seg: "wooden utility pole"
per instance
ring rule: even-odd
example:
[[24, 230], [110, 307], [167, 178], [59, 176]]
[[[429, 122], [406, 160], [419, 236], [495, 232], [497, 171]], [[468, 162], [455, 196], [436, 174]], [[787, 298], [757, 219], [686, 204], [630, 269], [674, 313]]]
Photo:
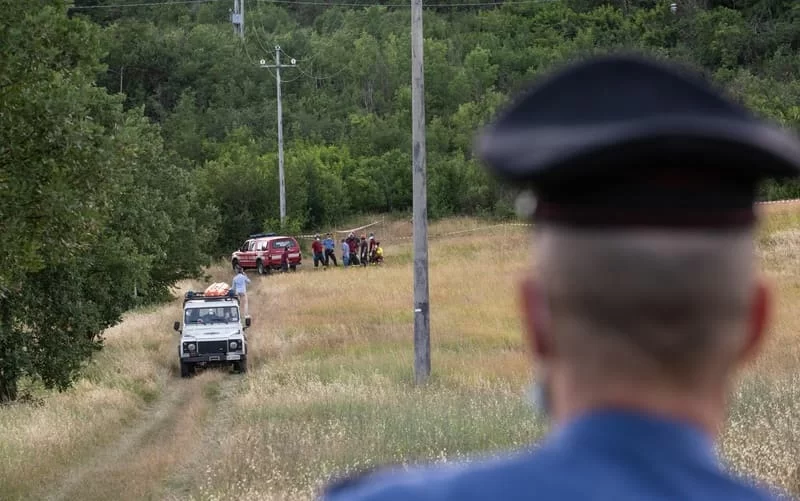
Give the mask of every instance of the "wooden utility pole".
[[245, 24], [244, 17], [244, 13], [245, 9], [244, 4], [245, 0], [234, 0], [234, 7], [231, 13], [231, 20], [234, 30], [234, 34], [238, 35], [242, 39], [244, 39], [244, 28]]
[[425, 383], [429, 377], [431, 368], [430, 351], [430, 323], [428, 263], [427, 211], [425, 114], [424, 97], [424, 74], [422, 0], [411, 0], [412, 92], [412, 153], [413, 187], [414, 305], [414, 319], [415, 383], [420, 384]]
[[260, 61], [261, 68], [276, 68], [277, 108], [278, 132], [278, 156], [279, 178], [279, 199], [280, 221], [282, 227], [285, 223], [286, 215], [286, 205], [285, 182], [284, 167], [283, 134], [282, 111], [281, 82], [280, 72], [281, 68], [296, 67], [296, 61], [293, 57], [290, 61], [291, 64], [281, 64], [280, 60], [281, 46], [275, 46], [275, 65], [267, 65], [265, 59]]

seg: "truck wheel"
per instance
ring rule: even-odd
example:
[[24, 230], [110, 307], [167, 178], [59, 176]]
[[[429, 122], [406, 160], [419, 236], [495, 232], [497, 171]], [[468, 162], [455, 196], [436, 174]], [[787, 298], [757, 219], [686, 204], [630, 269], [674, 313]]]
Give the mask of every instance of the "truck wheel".
[[258, 275], [264, 275], [265, 273], [264, 265], [262, 260], [258, 260], [257, 263], [257, 271]]
[[297, 270], [297, 266], [295, 265], [291, 265], [290, 268], [291, 271], [294, 272]]
[[234, 368], [236, 371], [243, 374], [247, 372], [247, 360], [248, 359], [244, 358], [238, 362], [235, 363]]
[[183, 378], [187, 378], [191, 376], [193, 371], [193, 364], [185, 362], [180, 362], [181, 376]]

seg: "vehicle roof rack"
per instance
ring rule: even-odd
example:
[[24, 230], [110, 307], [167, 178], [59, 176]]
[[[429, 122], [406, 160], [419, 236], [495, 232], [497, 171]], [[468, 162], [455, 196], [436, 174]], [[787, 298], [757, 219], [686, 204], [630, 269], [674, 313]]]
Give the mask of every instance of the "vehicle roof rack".
[[184, 300], [184, 304], [188, 301], [197, 299], [201, 299], [205, 301], [231, 301], [238, 298], [234, 290], [232, 289], [223, 295], [206, 295], [205, 293], [201, 292], [188, 291], [185, 295]]
[[273, 232], [267, 232], [265, 233], [257, 233], [249, 235], [249, 238], [255, 238], [270, 237], [277, 236], [277, 234]]

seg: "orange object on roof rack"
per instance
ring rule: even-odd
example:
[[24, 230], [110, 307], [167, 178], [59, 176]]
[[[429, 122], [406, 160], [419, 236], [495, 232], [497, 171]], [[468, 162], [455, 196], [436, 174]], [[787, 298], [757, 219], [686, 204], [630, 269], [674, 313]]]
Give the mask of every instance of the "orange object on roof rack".
[[209, 297], [220, 296], [227, 296], [230, 290], [230, 287], [227, 283], [221, 282], [215, 283], [206, 288], [204, 295]]

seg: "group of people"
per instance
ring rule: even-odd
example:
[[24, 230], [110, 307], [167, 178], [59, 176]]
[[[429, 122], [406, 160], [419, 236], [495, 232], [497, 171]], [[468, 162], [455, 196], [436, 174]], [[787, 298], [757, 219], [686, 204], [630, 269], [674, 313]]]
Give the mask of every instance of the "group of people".
[[[383, 250], [380, 243], [375, 237], [374, 233], [370, 233], [368, 238], [364, 233], [359, 237], [352, 232], [345, 238], [341, 239], [340, 244], [343, 267], [356, 266], [361, 266], [365, 267], [369, 264], [381, 264], [383, 260]], [[336, 255], [336, 243], [331, 233], [327, 233], [324, 240], [317, 234], [312, 244], [314, 267], [318, 268], [321, 264], [325, 269], [333, 262], [334, 266], [338, 266]]]

